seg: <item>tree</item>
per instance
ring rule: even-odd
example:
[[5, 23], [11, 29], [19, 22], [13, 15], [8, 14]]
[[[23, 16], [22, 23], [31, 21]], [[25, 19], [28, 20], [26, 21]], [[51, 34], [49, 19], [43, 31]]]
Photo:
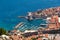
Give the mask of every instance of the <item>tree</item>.
[[0, 28], [0, 35], [7, 34], [7, 32], [4, 28]]
[[36, 40], [36, 38], [31, 38], [32, 40]]

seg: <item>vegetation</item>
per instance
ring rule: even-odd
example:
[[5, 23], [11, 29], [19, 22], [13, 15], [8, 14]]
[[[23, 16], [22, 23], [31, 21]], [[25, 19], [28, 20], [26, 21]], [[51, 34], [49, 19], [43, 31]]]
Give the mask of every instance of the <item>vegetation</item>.
[[32, 40], [36, 40], [36, 38], [31, 38]]
[[4, 28], [0, 28], [0, 35], [7, 34], [7, 32]]

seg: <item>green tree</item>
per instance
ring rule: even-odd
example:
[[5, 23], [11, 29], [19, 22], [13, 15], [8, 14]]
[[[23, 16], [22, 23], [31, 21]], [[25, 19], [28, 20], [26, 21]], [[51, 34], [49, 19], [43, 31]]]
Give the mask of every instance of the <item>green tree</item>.
[[7, 34], [7, 32], [4, 28], [0, 28], [0, 35]]
[[36, 40], [36, 38], [31, 38], [32, 40]]

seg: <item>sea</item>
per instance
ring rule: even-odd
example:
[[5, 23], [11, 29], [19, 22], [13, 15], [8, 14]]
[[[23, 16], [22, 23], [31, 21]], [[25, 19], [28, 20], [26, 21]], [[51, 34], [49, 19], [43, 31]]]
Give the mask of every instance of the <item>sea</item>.
[[21, 27], [17, 28], [21, 30], [34, 29], [39, 29], [37, 28], [41, 26], [38, 25], [43, 24], [47, 23], [46, 22], [46, 20], [42, 19], [37, 19], [36, 21], [36, 19], [32, 21], [27, 21], [26, 19], [22, 18], [18, 18], [18, 16], [27, 16], [28, 12], [34, 12], [40, 9], [45, 9], [53, 7], [59, 7], [60, 5], [60, 0], [0, 0], [0, 28], [3, 28], [7, 30], [14, 30], [14, 27], [21, 22], [24, 22], [26, 24], [24, 26], [20, 28]]

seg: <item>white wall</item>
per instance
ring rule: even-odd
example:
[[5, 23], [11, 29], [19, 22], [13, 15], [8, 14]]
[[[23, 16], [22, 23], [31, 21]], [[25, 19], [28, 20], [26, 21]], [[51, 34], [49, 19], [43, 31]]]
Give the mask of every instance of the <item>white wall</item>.
[[60, 22], [60, 16], [59, 18], [59, 24]]

